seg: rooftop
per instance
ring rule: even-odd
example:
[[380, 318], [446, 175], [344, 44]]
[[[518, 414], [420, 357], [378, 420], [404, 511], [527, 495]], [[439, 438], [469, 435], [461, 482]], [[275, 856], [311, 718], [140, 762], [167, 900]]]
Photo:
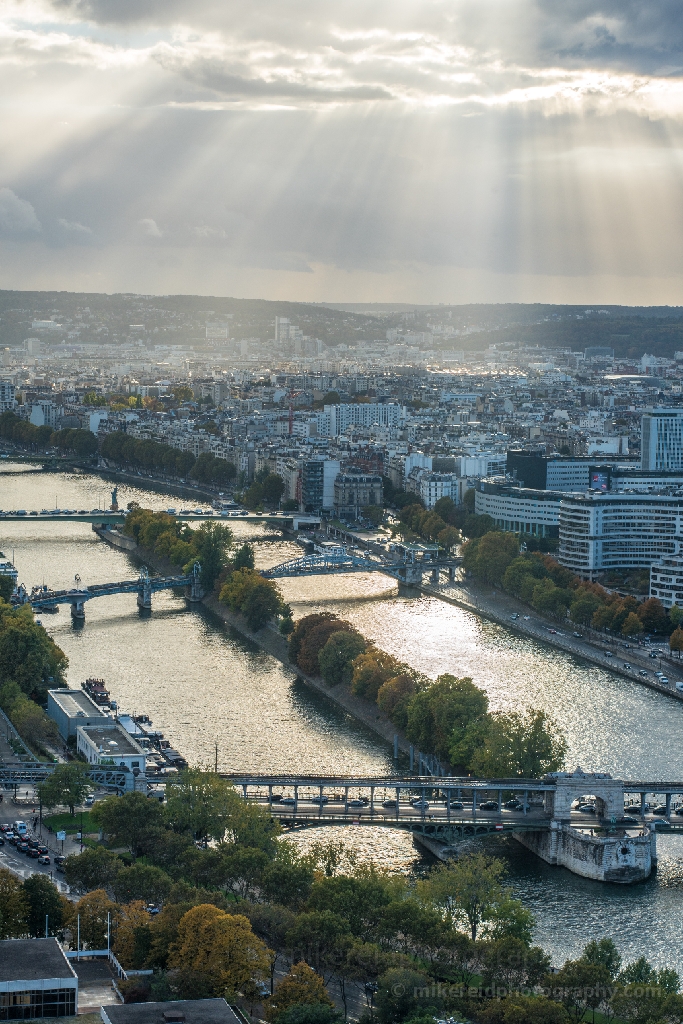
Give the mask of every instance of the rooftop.
[[76, 977], [56, 938], [35, 938], [33, 939], [9, 939], [0, 941], [0, 983], [58, 978], [75, 981]]
[[102, 747], [104, 752], [113, 757], [140, 754], [144, 756], [143, 750], [122, 727], [112, 722], [111, 727], [91, 726], [81, 726], [80, 729], [97, 748]]
[[185, 1024], [240, 1024], [239, 1019], [223, 998], [208, 998], [204, 999], [161, 1002], [149, 1002], [133, 1004], [112, 1004], [102, 1008], [101, 1015], [105, 1024], [171, 1024], [176, 1021]]
[[77, 717], [81, 713], [90, 718], [95, 717], [106, 717], [103, 711], [89, 696], [84, 690], [70, 689], [48, 690], [56, 704], [70, 717]]

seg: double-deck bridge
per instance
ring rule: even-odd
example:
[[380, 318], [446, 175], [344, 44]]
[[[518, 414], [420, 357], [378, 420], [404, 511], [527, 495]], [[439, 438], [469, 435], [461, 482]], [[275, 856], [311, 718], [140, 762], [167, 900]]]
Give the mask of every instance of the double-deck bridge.
[[153, 593], [168, 589], [185, 590], [187, 599], [192, 602], [200, 601], [204, 593], [200, 584], [199, 563], [195, 563], [191, 574], [153, 577], [149, 575], [147, 568], [143, 566], [137, 579], [75, 587], [68, 590], [51, 590], [46, 587], [36, 587], [29, 593], [19, 587], [17, 603], [28, 604], [37, 612], [55, 608], [61, 605], [71, 605], [71, 616], [77, 620], [84, 620], [85, 616], [84, 606], [87, 601], [100, 597], [130, 593], [136, 593], [138, 608], [150, 610]]
[[[683, 816], [675, 813], [683, 804], [683, 782], [617, 780], [605, 773], [585, 773], [578, 768], [574, 773], [553, 773], [541, 779], [475, 779], [464, 777], [403, 776], [353, 777], [241, 774], [226, 776], [246, 799], [265, 805], [285, 828], [292, 829], [348, 824], [382, 826], [417, 832], [448, 844], [465, 838], [496, 832], [516, 833], [549, 831], [560, 822], [581, 830], [636, 828], [683, 833]], [[647, 801], [649, 797], [660, 798], [661, 803]]]

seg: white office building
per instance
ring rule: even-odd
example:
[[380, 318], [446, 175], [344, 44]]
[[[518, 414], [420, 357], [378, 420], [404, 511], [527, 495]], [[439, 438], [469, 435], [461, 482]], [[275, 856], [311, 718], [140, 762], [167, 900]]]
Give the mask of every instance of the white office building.
[[16, 405], [15, 392], [15, 385], [7, 381], [0, 381], [0, 413], [14, 410]]
[[677, 605], [683, 608], [683, 555], [678, 553], [672, 557], [663, 559], [651, 566], [650, 575], [650, 586], [649, 595], [654, 598], [658, 598], [667, 609]]
[[393, 403], [382, 404], [368, 403], [346, 404], [324, 406], [323, 416], [318, 417], [318, 433], [324, 436], [340, 436], [351, 426], [359, 426], [369, 428], [375, 425], [393, 428], [401, 426], [406, 420], [406, 408]]
[[558, 559], [562, 564], [584, 578], [592, 579], [601, 572], [612, 570], [647, 568], [677, 552], [683, 525], [683, 496], [628, 493], [607, 493], [589, 492], [584, 494], [564, 495], [560, 503], [559, 520], [560, 545]]
[[683, 471], [683, 409], [655, 409], [643, 415], [641, 431], [641, 461], [643, 470]]
[[561, 494], [554, 491], [515, 487], [502, 480], [485, 479], [477, 482], [475, 486], [475, 514], [491, 516], [497, 530], [541, 537], [558, 537]]

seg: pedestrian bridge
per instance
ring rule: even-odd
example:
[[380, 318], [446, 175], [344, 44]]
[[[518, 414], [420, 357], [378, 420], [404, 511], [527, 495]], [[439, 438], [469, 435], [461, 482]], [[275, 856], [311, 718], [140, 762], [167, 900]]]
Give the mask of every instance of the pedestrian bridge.
[[147, 568], [143, 566], [137, 579], [92, 585], [85, 587], [79, 585], [68, 590], [51, 590], [46, 587], [34, 587], [30, 594], [21, 586], [18, 591], [17, 604], [30, 604], [33, 609], [38, 612], [56, 608], [60, 605], [70, 605], [72, 617], [77, 620], [84, 620], [85, 616], [84, 606], [87, 601], [97, 598], [119, 594], [133, 593], [137, 595], [138, 608], [149, 610], [152, 606], [152, 594], [163, 590], [174, 589], [185, 589], [187, 598], [192, 602], [201, 600], [203, 593], [199, 580], [200, 566], [196, 562], [191, 573], [177, 576], [150, 577]]

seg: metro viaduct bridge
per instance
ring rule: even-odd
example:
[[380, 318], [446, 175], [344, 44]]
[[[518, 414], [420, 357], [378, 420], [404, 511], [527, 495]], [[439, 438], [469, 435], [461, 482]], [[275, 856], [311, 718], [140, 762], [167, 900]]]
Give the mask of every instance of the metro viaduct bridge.
[[203, 595], [199, 575], [199, 563], [195, 563], [192, 573], [183, 575], [167, 577], [150, 577], [146, 567], [142, 566], [138, 579], [73, 588], [68, 590], [50, 590], [45, 587], [36, 588], [19, 603], [30, 604], [34, 611], [44, 611], [62, 605], [71, 605], [71, 616], [76, 620], [84, 620], [85, 616], [84, 606], [86, 601], [101, 597], [127, 593], [137, 593], [137, 604], [140, 609], [151, 610], [152, 593], [170, 589], [185, 589], [187, 599], [191, 602], [199, 602]]
[[[580, 830], [599, 828], [645, 826], [658, 832], [683, 833], [683, 817], [673, 817], [672, 797], [683, 798], [683, 782], [623, 781], [602, 773], [584, 773], [579, 769], [574, 773], [555, 773], [542, 779], [474, 779], [467, 777], [333, 777], [244, 774], [223, 775], [249, 800], [268, 807], [270, 812], [287, 830], [343, 824], [381, 826], [417, 832], [441, 842], [450, 843], [478, 835], [550, 830], [558, 819]], [[588, 796], [594, 799], [595, 813], [578, 810], [575, 804]], [[648, 796], [660, 797], [665, 813], [655, 815], [647, 801]]]

